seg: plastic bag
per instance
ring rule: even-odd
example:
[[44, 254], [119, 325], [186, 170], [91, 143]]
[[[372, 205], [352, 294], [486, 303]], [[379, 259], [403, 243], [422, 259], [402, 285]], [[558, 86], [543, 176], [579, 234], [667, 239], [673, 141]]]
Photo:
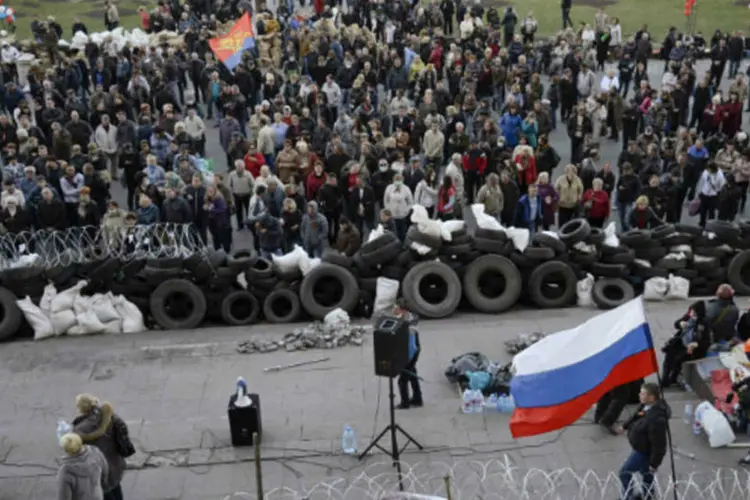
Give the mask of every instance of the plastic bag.
[[143, 315], [139, 308], [134, 304], [126, 299], [125, 297], [120, 295], [115, 297], [113, 300], [113, 304], [116, 310], [122, 319], [122, 333], [136, 333], [148, 330], [145, 325]]
[[426, 255], [430, 253], [433, 249], [430, 247], [426, 245], [419, 243], [415, 242], [411, 242], [409, 246], [412, 250], [416, 251], [419, 255]]
[[668, 289], [666, 295], [666, 299], [673, 300], [685, 300], [689, 298], [690, 281], [684, 278], [670, 274], [668, 281]]
[[477, 223], [477, 226], [483, 229], [492, 230], [504, 230], [503, 226], [493, 217], [484, 213], [484, 204], [471, 204], [471, 209]]
[[449, 220], [442, 223], [444, 230], [446, 230], [450, 233], [454, 233], [461, 230], [467, 226], [463, 220]]
[[597, 249], [595, 245], [589, 245], [584, 242], [579, 242], [575, 244], [574, 243], [573, 248], [579, 252], [584, 253], [590, 254], [598, 252], [597, 251]]
[[50, 313], [56, 313], [65, 310], [72, 310], [76, 299], [80, 294], [81, 289], [86, 286], [87, 282], [85, 281], [79, 281], [77, 284], [69, 289], [59, 293], [52, 299], [50, 307]]
[[647, 280], [644, 284], [644, 289], [643, 296], [644, 300], [656, 301], [660, 301], [664, 300], [669, 287], [669, 281], [667, 278], [655, 277]]
[[40, 301], [40, 305], [39, 306], [42, 311], [49, 315], [51, 311], [51, 306], [53, 298], [57, 295], [57, 291], [54, 285], [50, 283], [44, 289], [43, 295]]
[[349, 314], [341, 308], [337, 308], [326, 314], [323, 321], [325, 325], [333, 327], [349, 325], [351, 320]]
[[529, 244], [530, 238], [530, 230], [523, 228], [516, 228], [513, 227], [506, 229], [507, 236], [510, 238], [514, 246], [518, 251], [523, 252]]
[[307, 258], [306, 260], [302, 259], [300, 262], [299, 268], [303, 275], [307, 275], [311, 270], [318, 266], [321, 262], [321, 258]]
[[293, 272], [296, 268], [297, 269], [303, 256], [307, 257], [307, 253], [302, 247], [295, 245], [294, 249], [290, 252], [281, 256], [272, 255], [273, 266], [283, 273]]
[[400, 285], [399, 281], [383, 277], [379, 277], [377, 280], [375, 302], [374, 301], [373, 313], [378, 313], [391, 310], [395, 305]]
[[116, 311], [112, 303], [112, 296], [110, 292], [108, 295], [100, 294], [96, 294], [91, 297], [91, 306], [99, 320], [103, 323], [107, 323], [121, 320], [121, 316]]
[[619, 239], [616, 233], [616, 226], [614, 222], [610, 222], [604, 230], [605, 238], [603, 244], [610, 247], [619, 247], [620, 243]]
[[591, 307], [593, 304], [592, 295], [592, 291], [595, 281], [594, 275], [588, 274], [581, 280], [577, 284], [577, 303], [579, 307]]
[[695, 410], [695, 421], [700, 424], [708, 437], [710, 446], [714, 448], [726, 446], [735, 441], [736, 437], [729, 423], [726, 418], [721, 412], [708, 402], [704, 401], [697, 406]]
[[52, 325], [54, 329], [55, 334], [59, 336], [68, 332], [68, 330], [75, 326], [77, 322], [76, 316], [73, 310], [71, 309], [51, 314], [50, 319]]
[[378, 225], [373, 231], [372, 230], [368, 236], [367, 242], [371, 242], [380, 237], [384, 235], [385, 231], [382, 225], [383, 224], [378, 224]]
[[52, 324], [46, 314], [29, 299], [28, 295], [25, 299], [19, 300], [16, 303], [23, 313], [25, 318], [34, 330], [34, 340], [40, 340], [55, 336], [55, 331]]
[[75, 299], [73, 309], [76, 315], [77, 325], [68, 330], [68, 335], [85, 335], [101, 333], [105, 328], [104, 324], [99, 320], [92, 306], [92, 301], [90, 297], [79, 296]]
[[473, 390], [483, 391], [489, 384], [491, 379], [491, 375], [486, 371], [469, 371], [465, 373], [469, 380], [469, 388]]

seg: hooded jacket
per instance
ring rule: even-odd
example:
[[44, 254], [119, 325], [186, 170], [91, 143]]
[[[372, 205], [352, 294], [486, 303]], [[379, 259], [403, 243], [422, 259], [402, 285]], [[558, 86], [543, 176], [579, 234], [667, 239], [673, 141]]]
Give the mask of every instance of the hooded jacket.
[[671, 415], [671, 408], [661, 399], [648, 408], [644, 405], [640, 405], [635, 413], [623, 426], [627, 431], [628, 441], [634, 450], [649, 457], [649, 466], [656, 469], [660, 466], [667, 451], [667, 429], [668, 421]]
[[118, 429], [127, 429], [124, 424], [116, 414], [109, 403], [103, 402], [99, 408], [95, 408], [91, 413], [76, 418], [73, 422], [73, 431], [80, 436], [84, 444], [97, 448], [106, 460], [107, 470], [103, 484], [104, 492], [110, 491], [118, 486], [123, 478], [126, 466], [125, 460], [118, 452], [113, 428], [117, 425]]
[[84, 447], [82, 452], [74, 456], [67, 456], [61, 459], [61, 465], [57, 476], [58, 490], [57, 500], [103, 500], [103, 493], [102, 485], [106, 480], [108, 473], [108, 467], [107, 462], [101, 451], [92, 446]]

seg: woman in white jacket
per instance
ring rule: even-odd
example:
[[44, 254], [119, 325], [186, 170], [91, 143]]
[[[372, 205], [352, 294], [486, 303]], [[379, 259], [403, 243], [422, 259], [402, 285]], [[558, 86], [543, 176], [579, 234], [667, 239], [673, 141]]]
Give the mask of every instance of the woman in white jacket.
[[414, 203], [423, 206], [426, 210], [431, 219], [433, 218], [435, 209], [437, 202], [438, 190], [435, 185], [436, 181], [436, 175], [434, 171], [431, 167], [427, 167], [425, 171], [425, 177], [417, 184], [414, 195]]

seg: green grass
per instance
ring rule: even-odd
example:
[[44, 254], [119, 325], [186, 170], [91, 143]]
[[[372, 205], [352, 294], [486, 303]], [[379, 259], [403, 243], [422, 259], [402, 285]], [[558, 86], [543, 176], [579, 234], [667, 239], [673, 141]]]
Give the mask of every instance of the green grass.
[[[677, 0], [584, 0], [589, 5], [609, 4], [604, 6], [606, 14], [619, 18], [625, 35], [635, 33], [643, 23], [647, 23], [655, 41], [660, 43], [670, 26], [686, 31], [687, 23], [684, 13], [684, 1]], [[78, 17], [86, 23], [90, 32], [103, 30], [103, 0], [6, 0], [5, 5], [11, 6], [17, 10], [17, 36], [22, 39], [30, 36], [30, 22], [36, 14], [45, 17], [53, 14], [64, 29], [64, 38], [69, 39], [71, 35], [70, 30], [74, 19]], [[746, 4], [738, 5], [732, 0], [699, 0], [696, 9], [697, 16], [696, 29], [709, 38], [714, 29], [750, 31], [750, 11]], [[489, 6], [514, 5], [519, 15], [523, 18], [529, 10], [533, 10], [540, 24], [540, 34], [553, 35], [561, 26], [561, 13], [558, 0], [530, 0], [505, 2], [490, 0], [483, 4]], [[156, 4], [152, 1], [122, 0], [117, 2], [123, 27], [132, 28], [140, 25], [136, 10], [141, 4], [150, 9]], [[592, 24], [598, 7], [584, 5], [579, 1], [573, 0], [572, 19], [576, 23], [583, 21]]]

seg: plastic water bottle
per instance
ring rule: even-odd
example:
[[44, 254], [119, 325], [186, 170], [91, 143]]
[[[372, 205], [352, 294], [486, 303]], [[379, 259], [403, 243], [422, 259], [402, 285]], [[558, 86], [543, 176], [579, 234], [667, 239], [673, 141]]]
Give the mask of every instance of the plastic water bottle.
[[685, 406], [684, 413], [684, 422], [686, 425], [690, 425], [692, 421], [693, 415], [693, 411], [694, 409], [692, 404], [688, 402]]
[[498, 396], [496, 393], [492, 393], [487, 400], [485, 404], [485, 408], [493, 410], [493, 411], [497, 409], [498, 400]]
[[471, 390], [467, 388], [464, 392], [462, 398], [462, 412], [466, 414], [473, 413], [473, 394]]
[[59, 420], [58, 423], [57, 427], [57, 431], [58, 443], [62, 438], [63, 436], [71, 432], [71, 428], [69, 424], [63, 420]]
[[696, 412], [695, 417], [693, 423], [693, 431], [695, 435], [699, 435], [701, 434], [702, 424], [701, 425], [702, 419], [702, 411], [703, 410], [699, 409]]
[[515, 409], [515, 402], [513, 397], [510, 393], [507, 397], [507, 405], [508, 413], [513, 413]]
[[344, 453], [348, 455], [353, 455], [357, 453], [357, 446], [356, 437], [354, 432], [352, 428], [348, 425], [346, 425], [342, 437], [342, 448]]
[[252, 405], [252, 401], [247, 395], [247, 385], [243, 377], [238, 377], [236, 384], [236, 398], [233, 406], [240, 408], [244, 407], [248, 407]]
[[507, 400], [508, 396], [504, 394], [499, 397], [497, 407], [499, 412], [504, 413], [508, 412], [507, 411]]

